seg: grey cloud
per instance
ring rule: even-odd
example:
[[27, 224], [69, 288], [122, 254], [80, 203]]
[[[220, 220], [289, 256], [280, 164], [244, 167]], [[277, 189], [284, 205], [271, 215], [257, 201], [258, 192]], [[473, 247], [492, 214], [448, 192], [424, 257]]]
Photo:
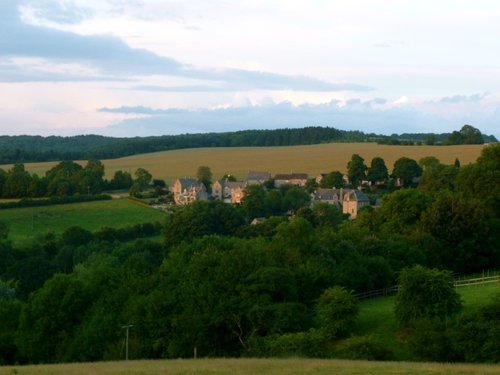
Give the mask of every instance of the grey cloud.
[[[366, 86], [348, 83], [342, 84], [331, 83], [304, 76], [294, 76], [236, 69], [199, 69], [193, 66], [179, 62], [171, 58], [160, 56], [143, 49], [131, 48], [119, 38], [108, 36], [85, 36], [44, 27], [25, 24], [20, 20], [18, 8], [20, 2], [13, 0], [4, 0], [1, 5], [0, 20], [0, 57], [28, 57], [41, 58], [63, 62], [86, 62], [101, 70], [103, 76], [120, 78], [124, 75], [134, 75], [143, 76], [155, 74], [176, 76], [218, 82], [217, 86], [205, 85], [170, 87], [161, 87], [143, 86], [135, 89], [154, 91], [177, 91], [181, 92], [200, 91], [224, 91], [261, 89], [270, 90], [329, 91], [364, 91], [372, 89]], [[46, 74], [45, 81], [66, 80], [64, 75]], [[81, 16], [80, 10], [73, 10], [73, 16], [61, 15], [68, 18]], [[87, 77], [88, 80], [101, 80], [101, 77]], [[38, 72], [39, 80], [43, 80], [42, 74]], [[27, 76], [18, 71], [18, 75]], [[121, 6], [121, 2], [117, 2], [117, 6]]]
[[490, 93], [487, 92], [483, 93], [478, 93], [470, 95], [456, 95], [448, 97], [441, 98], [439, 101], [442, 103], [453, 103], [474, 102], [478, 102], [480, 101], [489, 95], [489, 94]]
[[259, 106], [232, 107], [220, 109], [201, 109], [197, 110], [175, 109], [155, 109], [147, 107], [134, 107], [104, 108], [100, 111], [107, 112], [147, 115], [143, 118], [128, 119], [109, 126], [100, 133], [113, 136], [139, 136], [190, 133], [232, 131], [248, 129], [270, 129], [287, 127], [292, 128], [308, 126], [333, 126], [341, 129], [358, 130], [368, 133], [388, 134], [406, 132], [443, 132], [456, 130], [466, 123], [470, 123], [480, 128], [482, 132], [499, 137], [497, 124], [500, 120], [500, 110], [490, 114], [485, 114], [481, 111], [476, 111], [465, 117], [448, 118], [433, 114], [425, 113], [410, 105], [385, 109], [379, 109], [373, 106], [373, 101], [354, 100], [341, 107], [337, 101], [317, 105], [309, 104], [295, 106], [288, 102], [275, 103], [271, 101]]

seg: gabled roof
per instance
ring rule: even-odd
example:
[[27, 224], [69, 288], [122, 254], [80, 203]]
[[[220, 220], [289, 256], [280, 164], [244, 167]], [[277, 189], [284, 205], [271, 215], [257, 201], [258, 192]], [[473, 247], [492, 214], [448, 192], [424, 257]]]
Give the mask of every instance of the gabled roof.
[[199, 186], [201, 183], [195, 178], [180, 178], [178, 179], [182, 187], [185, 188], [192, 186]]
[[275, 180], [303, 180], [303, 179], [307, 180], [308, 178], [308, 174], [304, 173], [293, 173], [289, 174], [276, 174], [275, 176]]
[[261, 180], [265, 181], [271, 179], [271, 173], [269, 172], [253, 171], [249, 171], [248, 175], [247, 176], [247, 180]]
[[348, 200], [353, 200], [360, 202], [365, 202], [369, 203], [369, 198], [362, 192], [358, 190], [352, 190], [347, 194], [345, 195], [345, 199], [347, 196]]
[[236, 188], [244, 188], [246, 184], [244, 183], [246, 182], [236, 181], [228, 181], [223, 185], [231, 189]]
[[340, 189], [336, 189], [318, 188], [314, 193], [314, 199], [317, 200], [334, 200], [336, 196], [337, 198], [340, 197]]

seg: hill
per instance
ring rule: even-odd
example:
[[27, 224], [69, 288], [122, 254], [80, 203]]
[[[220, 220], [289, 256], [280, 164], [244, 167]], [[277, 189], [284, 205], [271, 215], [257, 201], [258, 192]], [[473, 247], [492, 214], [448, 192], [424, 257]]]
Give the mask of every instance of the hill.
[[[132, 173], [139, 167], [147, 169], [154, 177], [171, 181], [179, 177], [195, 175], [198, 167], [203, 164], [210, 167], [215, 178], [219, 178], [227, 173], [235, 176], [240, 179], [245, 178], [249, 170], [260, 170], [274, 173], [297, 172], [304, 172], [314, 176], [321, 172], [329, 172], [334, 170], [345, 171], [347, 163], [355, 152], [360, 154], [368, 165], [373, 157], [383, 157], [390, 171], [396, 159], [404, 156], [417, 160], [426, 156], [436, 156], [443, 164], [452, 164], [457, 157], [463, 165], [474, 162], [480, 154], [484, 145], [462, 145], [441, 147], [437, 146], [400, 146], [380, 145], [373, 143], [329, 143], [327, 144], [281, 147], [233, 147], [185, 149], [144, 154], [115, 159], [102, 160], [106, 170], [106, 176], [109, 180], [117, 170], [127, 171]], [[44, 163], [29, 163], [25, 165], [27, 170], [42, 175], [57, 164], [56, 162], [46, 162]], [[5, 165], [0, 167], [7, 170], [10, 165]]]
[[[305, 145], [335, 142], [373, 142], [377, 141], [388, 144], [405, 140], [406, 145], [431, 139], [440, 142], [459, 132], [438, 134], [394, 134], [390, 136], [364, 133], [360, 131], [351, 131], [341, 130], [329, 127], [305, 127], [294, 129], [289, 128], [270, 130], [247, 130], [234, 132], [170, 135], [150, 137], [116, 138], [93, 135], [83, 135], [71, 137], [52, 136], [48, 137], [34, 136], [0, 136], [0, 164], [54, 161], [58, 160], [99, 159], [109, 159], [154, 152], [193, 148], [220, 147], [255, 147]], [[483, 135], [479, 130], [468, 126], [476, 131], [478, 138], [474, 143], [495, 142], [495, 137]], [[469, 142], [454, 142], [460, 144]]]

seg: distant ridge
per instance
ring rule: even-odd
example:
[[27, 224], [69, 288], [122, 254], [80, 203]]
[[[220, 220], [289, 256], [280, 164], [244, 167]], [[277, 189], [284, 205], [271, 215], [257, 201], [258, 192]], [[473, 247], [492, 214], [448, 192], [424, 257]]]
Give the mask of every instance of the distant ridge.
[[[303, 145], [336, 142], [377, 142], [386, 143], [392, 139], [399, 139], [420, 141], [432, 135], [438, 140], [445, 139], [451, 134], [409, 134], [385, 136], [372, 133], [368, 134], [360, 131], [349, 131], [341, 130], [331, 127], [305, 127], [303, 128], [289, 128], [270, 130], [246, 130], [233, 132], [188, 134], [127, 138], [118, 138], [95, 135], [82, 135], [70, 137], [51, 136], [47, 137], [37, 136], [0, 136], [0, 164], [53, 161], [63, 160], [110, 159], [139, 154], [161, 151], [191, 148], [214, 147], [257, 147]], [[496, 142], [496, 137], [483, 135], [485, 142]]]

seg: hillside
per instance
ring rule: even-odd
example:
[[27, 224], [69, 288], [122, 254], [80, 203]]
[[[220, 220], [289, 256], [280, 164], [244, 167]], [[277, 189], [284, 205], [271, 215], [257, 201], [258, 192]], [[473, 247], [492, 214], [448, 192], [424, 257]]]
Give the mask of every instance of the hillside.
[[[102, 160], [106, 170], [106, 177], [110, 179], [117, 170], [127, 171], [132, 173], [139, 167], [144, 168], [151, 172], [155, 178], [159, 178], [171, 181], [182, 176], [194, 176], [199, 165], [206, 165], [210, 167], [215, 178], [219, 178], [227, 173], [242, 179], [246, 177], [248, 171], [253, 170], [269, 171], [273, 173], [298, 172], [304, 172], [314, 176], [321, 172], [326, 172], [337, 170], [344, 172], [348, 161], [354, 153], [360, 154], [368, 165], [373, 157], [379, 156], [383, 158], [390, 170], [397, 159], [404, 156], [417, 160], [426, 156], [436, 156], [443, 164], [452, 164], [457, 157], [463, 165], [474, 162], [481, 152], [483, 145], [462, 145], [441, 147], [437, 146], [400, 146], [380, 145], [373, 143], [330, 143], [326, 144], [280, 147], [237, 147], [185, 149], [144, 154], [115, 159]], [[25, 165], [27, 170], [42, 175], [58, 162], [46, 162], [44, 163], [29, 163]], [[11, 165], [2, 165], [2, 169], [8, 169]]]
[[[305, 127], [293, 129], [288, 128], [269, 130], [247, 130], [232, 132], [171, 135], [149, 137], [117, 138], [94, 135], [84, 135], [69, 137], [52, 136], [48, 137], [34, 136], [0, 136], [0, 164], [86, 159], [110, 159], [128, 156], [161, 151], [212, 147], [259, 147], [305, 145], [335, 142], [378, 142], [388, 144], [404, 140], [406, 144], [421, 143], [431, 139], [438, 143], [444, 143], [457, 132], [438, 134], [394, 134], [390, 136], [364, 133], [360, 131], [351, 131], [341, 130], [329, 127]], [[451, 144], [483, 143], [496, 142], [495, 136], [483, 135], [478, 129], [468, 127], [475, 130], [476, 138], [474, 142], [452, 142]]]

